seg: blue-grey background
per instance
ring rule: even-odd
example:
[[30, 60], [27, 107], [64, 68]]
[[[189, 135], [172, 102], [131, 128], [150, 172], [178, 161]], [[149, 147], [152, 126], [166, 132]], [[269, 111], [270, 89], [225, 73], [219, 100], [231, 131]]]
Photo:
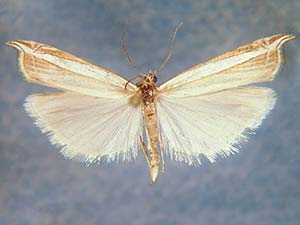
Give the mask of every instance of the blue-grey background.
[[[220, 158], [213, 164], [206, 161], [198, 168], [167, 161], [165, 175], [160, 177], [156, 185], [150, 185], [147, 166], [142, 154], [132, 163], [87, 166], [78, 162], [63, 158], [34, 125], [23, 109], [24, 98], [29, 94], [45, 91], [44, 87], [26, 83], [17, 72], [15, 50], [0, 44], [0, 225], [80, 225], [84, 224], [179, 225], [185, 224], [220, 225], [230, 224], [249, 225], [296, 225], [300, 224], [300, 63], [300, 40], [288, 43], [285, 47], [287, 60], [280, 76], [269, 85], [277, 91], [278, 99], [275, 108], [248, 142], [243, 144], [240, 153], [226, 159]], [[256, 39], [278, 33], [290, 33], [298, 35], [300, 31], [300, 0], [276, 0], [272, 1], [250, 0], [205, 0], [201, 1], [193, 0], [182, 1], [178, 0], [152, 1], [148, 0], [94, 0], [88, 1], [72, 0], [0, 0], [0, 43], [15, 39], [27, 39], [51, 44], [130, 78], [136, 75], [130, 68], [120, 48], [120, 38], [124, 23], [129, 19], [129, 30], [127, 36], [128, 50], [140, 68], [145, 72], [158, 67], [167, 51], [171, 34], [178, 22], [183, 21], [184, 25], [178, 33], [173, 55], [165, 70], [159, 75], [160, 83], [186, 68]]]

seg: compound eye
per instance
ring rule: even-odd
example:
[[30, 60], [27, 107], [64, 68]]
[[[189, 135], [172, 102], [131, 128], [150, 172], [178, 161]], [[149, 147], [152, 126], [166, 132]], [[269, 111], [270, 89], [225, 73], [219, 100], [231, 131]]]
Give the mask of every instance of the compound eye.
[[154, 74], [153, 81], [155, 84], [157, 82], [157, 78]]

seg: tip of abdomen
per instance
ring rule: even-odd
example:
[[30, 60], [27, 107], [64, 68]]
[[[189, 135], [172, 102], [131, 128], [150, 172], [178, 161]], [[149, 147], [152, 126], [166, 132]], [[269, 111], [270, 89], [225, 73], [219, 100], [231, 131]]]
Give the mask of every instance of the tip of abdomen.
[[157, 165], [158, 166], [153, 166], [150, 170], [151, 179], [152, 183], [155, 183], [157, 179], [159, 171], [159, 166]]

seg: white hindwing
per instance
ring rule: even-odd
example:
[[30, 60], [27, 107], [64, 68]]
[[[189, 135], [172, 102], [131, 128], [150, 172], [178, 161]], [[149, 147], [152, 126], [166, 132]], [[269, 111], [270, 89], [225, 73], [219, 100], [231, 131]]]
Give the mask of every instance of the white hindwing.
[[164, 150], [172, 159], [196, 165], [200, 163], [200, 154], [206, 156], [210, 161], [214, 161], [215, 157], [218, 155], [226, 156], [238, 150], [236, 147], [246, 137], [243, 133], [247, 127], [248, 131], [252, 131], [259, 126], [261, 122], [273, 107], [275, 102], [275, 98], [274, 93], [271, 89], [259, 87], [240, 87], [242, 88], [231, 89], [211, 94], [206, 95], [181, 98], [170, 98], [162, 96], [159, 100], [158, 107], [158, 113]]
[[63, 147], [62, 152], [66, 157], [73, 158], [75, 157], [88, 162], [104, 160], [108, 162], [115, 160], [123, 160], [127, 161], [136, 158], [138, 150], [137, 138], [142, 132], [142, 116], [140, 107], [134, 107], [128, 104], [128, 99], [124, 98], [116, 99], [102, 98], [84, 95], [73, 92], [58, 92], [55, 93], [28, 96], [25, 106], [30, 115], [36, 119], [36, 124], [41, 130], [49, 135], [52, 143]]
[[200, 164], [199, 158], [200, 154], [205, 155], [209, 160], [213, 161], [218, 154], [225, 156], [237, 150], [236, 145], [246, 137], [242, 134], [246, 129], [251, 130], [255, 129], [261, 122], [272, 108], [275, 102], [274, 92], [269, 88], [246, 86], [250, 84], [271, 81], [278, 71], [283, 60], [281, 48], [283, 44], [295, 37], [289, 35], [281, 34], [258, 40], [249, 44], [236, 49], [202, 64], [197, 65], [181, 73], [164, 84], [159, 87], [159, 93], [157, 106], [159, 123], [161, 128], [161, 133], [164, 149], [173, 159], [191, 164]]

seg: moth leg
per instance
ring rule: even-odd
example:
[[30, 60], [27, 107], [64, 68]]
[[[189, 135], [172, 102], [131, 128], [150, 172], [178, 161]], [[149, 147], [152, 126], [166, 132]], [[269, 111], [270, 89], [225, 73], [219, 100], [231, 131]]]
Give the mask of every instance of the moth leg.
[[161, 152], [162, 166], [161, 171], [163, 175], [165, 171], [165, 163], [163, 149], [162, 141], [161, 134], [159, 134], [159, 144]]
[[137, 76], [127, 81], [125, 85], [124, 89], [127, 90], [127, 87], [130, 82], [137, 79], [138, 78], [142, 80], [143, 80], [143, 76], [139, 75], [137, 75]]
[[145, 156], [148, 166], [151, 167], [150, 165], [152, 165], [150, 163], [149, 156], [146, 146], [141, 137], [140, 135], [139, 138], [140, 145]]

